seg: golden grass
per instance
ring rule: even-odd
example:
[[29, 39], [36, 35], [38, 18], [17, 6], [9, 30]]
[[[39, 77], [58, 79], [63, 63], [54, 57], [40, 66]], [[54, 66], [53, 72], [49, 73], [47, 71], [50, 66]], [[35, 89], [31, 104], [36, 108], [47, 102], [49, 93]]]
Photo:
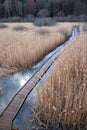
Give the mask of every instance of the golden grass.
[[[39, 121], [42, 126], [42, 122], [43, 123], [47, 125], [51, 124], [52, 125], [60, 123], [60, 124], [65, 125], [72, 125], [73, 130], [75, 130], [74, 126], [78, 125], [77, 126], [76, 130], [80, 129], [82, 130], [87, 129], [87, 32], [81, 32], [81, 35], [76, 39], [73, 42], [62, 54], [58, 59], [58, 63], [56, 64], [52, 73], [52, 74], [48, 80], [43, 86], [39, 93], [39, 110], [36, 114], [36, 117]], [[80, 126], [81, 125], [86, 125], [86, 128], [81, 129]], [[63, 130], [66, 130], [69, 128], [65, 129], [65, 127], [64, 126]]]
[[[62, 23], [55, 25], [57, 26], [47, 27], [37, 27], [32, 24], [28, 23], [7, 23], [9, 24], [5, 24], [9, 27], [5, 29], [0, 29], [0, 66], [1, 64], [0, 71], [0, 75], [2, 75], [6, 73], [13, 72], [18, 70], [25, 69], [30, 67], [35, 63], [39, 61], [42, 57], [52, 50], [57, 46], [64, 42], [66, 39], [66, 38], [70, 36], [73, 25], [74, 24], [64, 23], [66, 24]], [[41, 29], [50, 33], [47, 35], [41, 35], [37, 32], [41, 30]], [[62, 33], [64, 29], [65, 33]], [[26, 30], [22, 30], [26, 28]], [[17, 27], [16, 28], [16, 29], [13, 28]], [[68, 25], [68, 29], [67, 27]], [[18, 26], [18, 30], [17, 28]]]

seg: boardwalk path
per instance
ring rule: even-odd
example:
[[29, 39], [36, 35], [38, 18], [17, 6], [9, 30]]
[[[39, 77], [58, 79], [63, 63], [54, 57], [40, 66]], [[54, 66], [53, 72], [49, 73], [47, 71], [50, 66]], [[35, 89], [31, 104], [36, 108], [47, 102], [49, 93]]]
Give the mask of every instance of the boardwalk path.
[[7, 107], [6, 110], [5, 110], [0, 118], [0, 130], [17, 130], [17, 128], [13, 128], [12, 123], [17, 114], [22, 106], [24, 102], [29, 94], [33, 89], [39, 81], [41, 78], [46, 72], [51, 65], [54, 61], [66, 48], [66, 47], [70, 45], [71, 44], [67, 44], [65, 47], [58, 52], [55, 52], [55, 54], [53, 54], [41, 68], [35, 73], [32, 77], [23, 87], [15, 96]]

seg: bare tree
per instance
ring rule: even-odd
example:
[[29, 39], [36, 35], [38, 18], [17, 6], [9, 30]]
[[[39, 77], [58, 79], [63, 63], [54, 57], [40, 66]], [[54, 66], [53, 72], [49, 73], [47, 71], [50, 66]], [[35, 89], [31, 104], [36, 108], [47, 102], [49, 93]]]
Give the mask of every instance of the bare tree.
[[5, 0], [3, 4], [4, 6], [5, 12], [5, 16], [9, 16], [10, 18], [11, 14], [10, 15], [12, 8], [11, 4], [11, 0]]

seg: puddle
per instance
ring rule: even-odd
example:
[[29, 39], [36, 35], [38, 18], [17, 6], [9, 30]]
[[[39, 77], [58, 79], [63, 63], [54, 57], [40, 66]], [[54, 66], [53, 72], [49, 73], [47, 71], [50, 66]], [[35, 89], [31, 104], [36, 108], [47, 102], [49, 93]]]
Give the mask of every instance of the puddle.
[[[54, 50], [51, 52], [40, 61], [40, 62], [33, 66], [31, 70], [25, 70], [21, 72], [19, 72], [13, 75], [6, 77], [0, 79], [0, 116], [4, 110], [5, 110], [7, 106], [15, 95], [24, 85], [33, 75], [51, 56], [58, 51], [60, 51], [65, 45], [70, 44], [73, 39], [75, 39], [78, 34], [76, 27], [74, 30], [73, 28], [72, 35], [67, 42], [66, 42], [62, 45], [58, 47]], [[36, 87], [31, 93], [26, 100], [23, 106], [17, 116], [14, 122], [14, 126], [16, 126], [20, 129], [18, 130], [27, 130], [29, 127], [29, 130], [30, 130], [32, 123], [30, 123], [30, 122], [32, 118], [33, 111], [32, 111], [34, 106], [35, 107], [37, 106], [38, 98], [38, 90], [37, 88], [39, 87]], [[40, 82], [42, 85], [42, 80]]]

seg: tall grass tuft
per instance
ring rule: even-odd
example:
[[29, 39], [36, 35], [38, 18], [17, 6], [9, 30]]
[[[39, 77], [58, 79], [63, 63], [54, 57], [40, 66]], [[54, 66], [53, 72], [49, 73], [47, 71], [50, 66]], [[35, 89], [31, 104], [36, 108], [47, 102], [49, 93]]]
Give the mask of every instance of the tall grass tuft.
[[50, 31], [49, 31], [45, 29], [38, 29], [36, 33], [38, 33], [40, 35], [50, 35]]
[[4, 29], [9, 27], [5, 24], [1, 23], [0, 23], [0, 29]]
[[87, 32], [87, 23], [85, 23], [84, 25], [83, 23], [83, 28], [82, 28], [84, 32]]
[[[4, 74], [5, 73], [18, 71], [24, 69], [31, 68], [33, 64], [37, 63], [40, 60], [49, 52], [55, 48], [60, 45], [70, 36], [72, 28], [73, 25], [69, 25], [69, 29], [67, 29], [67, 27], [64, 23], [64, 28], [66, 28], [67, 32], [67, 36], [59, 32], [59, 27], [61, 28], [62, 27], [62, 23], [61, 26], [53, 26], [51, 28], [49, 27], [44, 27], [38, 28], [31, 24], [27, 23], [26, 22], [25, 27], [23, 23], [17, 24], [19, 23], [9, 23], [9, 28], [6, 30], [0, 30], [0, 75], [2, 75], [2, 70]], [[29, 28], [29, 30], [25, 30]], [[16, 31], [12, 30], [15, 29]], [[4, 34], [6, 35], [3, 35]]]
[[72, 44], [72, 45], [67, 48], [58, 59], [58, 63], [56, 64], [52, 74], [46, 83], [41, 88], [39, 92], [39, 104], [38, 111], [36, 114], [36, 118], [38, 121], [39, 125], [51, 130], [53, 128], [59, 129], [59, 127], [61, 127], [60, 129], [65, 130], [69, 129], [70, 130], [86, 130], [87, 128], [87, 43], [87, 38], [85, 42], [84, 40], [87, 36], [87, 34], [85, 35], [83, 34], [77, 38]]
[[27, 31], [29, 29], [27, 27], [21, 26], [17, 26], [12, 29], [15, 31]]

